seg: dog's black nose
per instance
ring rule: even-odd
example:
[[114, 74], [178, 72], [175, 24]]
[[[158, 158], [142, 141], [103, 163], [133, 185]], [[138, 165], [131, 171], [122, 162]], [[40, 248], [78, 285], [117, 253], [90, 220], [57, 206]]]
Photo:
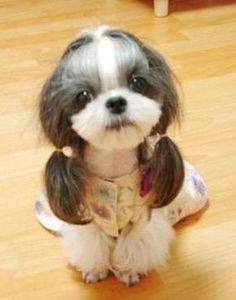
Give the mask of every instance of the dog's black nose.
[[118, 96], [116, 97], [111, 98], [106, 102], [106, 106], [111, 113], [114, 114], [121, 114], [126, 110], [127, 102], [123, 97]]

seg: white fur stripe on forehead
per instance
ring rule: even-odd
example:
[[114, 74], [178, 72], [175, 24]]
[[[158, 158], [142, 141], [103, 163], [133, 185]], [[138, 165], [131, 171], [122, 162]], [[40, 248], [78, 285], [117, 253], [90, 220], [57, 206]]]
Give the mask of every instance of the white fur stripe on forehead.
[[111, 29], [111, 27], [104, 25], [100, 25], [102, 26], [97, 27], [95, 31], [92, 33], [94, 34], [96, 38], [101, 38], [106, 31], [110, 29]]
[[101, 81], [103, 91], [108, 90], [114, 88], [118, 86], [118, 70], [116, 61], [115, 54], [114, 46], [112, 42], [109, 38], [104, 36], [103, 37], [101, 33], [100, 34], [97, 40], [97, 58], [98, 70]]

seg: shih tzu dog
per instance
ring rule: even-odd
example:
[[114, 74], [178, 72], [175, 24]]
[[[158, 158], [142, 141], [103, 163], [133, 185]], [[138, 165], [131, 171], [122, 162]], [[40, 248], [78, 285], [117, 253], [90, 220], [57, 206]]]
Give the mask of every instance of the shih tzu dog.
[[40, 119], [43, 130], [46, 136], [56, 149], [47, 162], [45, 173], [45, 189], [49, 204], [54, 214], [63, 221], [62, 238], [70, 263], [82, 272], [83, 279], [87, 282], [94, 282], [104, 279], [111, 270], [120, 281], [130, 285], [139, 281], [141, 276], [164, 265], [168, 254], [169, 246], [174, 236], [172, 227], [158, 209], [168, 204], [179, 194], [184, 178], [184, 164], [178, 148], [166, 134], [168, 126], [174, 121], [179, 119], [179, 103], [172, 72], [161, 55], [151, 48], [147, 46], [131, 33], [104, 26], [92, 30], [84, 32], [68, 46], [53, 73], [43, 87], [40, 103]]

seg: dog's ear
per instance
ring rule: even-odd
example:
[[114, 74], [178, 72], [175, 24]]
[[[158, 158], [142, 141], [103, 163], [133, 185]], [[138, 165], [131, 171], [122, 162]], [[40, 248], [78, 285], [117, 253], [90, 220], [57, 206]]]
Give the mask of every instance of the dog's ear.
[[156, 99], [161, 103], [162, 114], [158, 123], [153, 129], [151, 134], [159, 133], [164, 134], [170, 124], [174, 121], [180, 122], [181, 109], [180, 108], [180, 103], [176, 86], [176, 82], [177, 80], [174, 74], [166, 62], [163, 56], [153, 49], [142, 44], [142, 49], [148, 61], [149, 65], [149, 69], [152, 85], [156, 93]]
[[[169, 204], [178, 194], [183, 184], [184, 178], [184, 165], [181, 153], [176, 145], [169, 137], [166, 136], [161, 138], [155, 147], [152, 158], [146, 164], [146, 169], [150, 172], [152, 179], [152, 189], [154, 200], [153, 207], [160, 207]], [[138, 41], [138, 42], [148, 61], [149, 65], [149, 69], [152, 85], [156, 91], [156, 99], [160, 102], [161, 106], [162, 114], [158, 122], [149, 135], [161, 134], [159, 135], [165, 134], [168, 127], [172, 122], [176, 120], [180, 123], [180, 107], [178, 95], [175, 85], [175, 77], [165, 60], [158, 52], [153, 49], [146, 46], [142, 42]], [[140, 152], [145, 153], [145, 143], [140, 146]]]
[[71, 145], [73, 141], [77, 139], [76, 133], [72, 130], [71, 125], [70, 116], [67, 112], [71, 101], [70, 94], [69, 90], [63, 88], [62, 78], [63, 70], [60, 70], [64, 67], [57, 67], [53, 74], [47, 81], [44, 85], [40, 96], [40, 100], [39, 113], [41, 125], [45, 135], [54, 146], [58, 148], [61, 148], [66, 145]]
[[169, 204], [178, 194], [183, 184], [184, 178], [184, 165], [182, 157], [180, 152], [177, 146], [169, 137], [166, 136], [161, 138], [159, 142], [155, 146], [153, 154], [151, 160], [147, 163], [148, 169], [151, 175], [152, 184], [152, 191], [153, 199], [152, 208], [161, 207]]
[[78, 108], [76, 99], [77, 93], [76, 85], [71, 77], [70, 68], [67, 68], [68, 61], [73, 53], [75, 51], [91, 42], [92, 38], [88, 36], [80, 37], [73, 41], [69, 44], [52, 74], [43, 86], [40, 97], [39, 114], [42, 128], [47, 138], [58, 148], [59, 148], [73, 144], [73, 141], [78, 139], [77, 134], [72, 130], [70, 117], [75, 111], [73, 110]]
[[84, 40], [79, 39], [70, 44], [66, 50], [60, 62], [50, 77], [44, 85], [40, 96], [39, 113], [41, 125], [45, 135], [54, 146], [60, 149], [65, 146], [70, 146], [74, 151], [75, 155], [71, 158], [66, 157], [63, 153], [56, 151], [52, 154], [47, 163], [45, 173], [45, 186], [49, 204], [56, 216], [70, 223], [85, 223], [85, 201], [84, 201], [86, 190], [87, 171], [82, 158], [84, 146], [85, 142], [72, 130], [70, 118], [75, 107], [74, 102], [76, 90], [70, 87], [69, 83], [65, 81], [65, 68], [67, 56], [73, 51], [83, 45]]
[[173, 201], [178, 194], [182, 186], [184, 181], [185, 173], [184, 164], [182, 156], [178, 147], [168, 136], [164, 136], [156, 143], [154, 147], [151, 151], [152, 154], [150, 158], [150, 144], [146, 141], [139, 145], [138, 154], [138, 158], [139, 162], [143, 167], [145, 173], [144, 178], [148, 178], [148, 184], [151, 188], [151, 195], [153, 200], [150, 206], [152, 208], [156, 208], [161, 207], [167, 205], [172, 201]]
[[85, 224], [91, 221], [90, 219], [84, 199], [86, 192], [86, 185], [87, 175], [82, 161], [77, 157], [68, 158], [62, 152], [55, 151], [49, 159], [46, 166], [45, 173], [45, 182], [46, 192], [48, 199], [49, 204], [52, 210], [57, 217], [69, 223], [78, 224]]

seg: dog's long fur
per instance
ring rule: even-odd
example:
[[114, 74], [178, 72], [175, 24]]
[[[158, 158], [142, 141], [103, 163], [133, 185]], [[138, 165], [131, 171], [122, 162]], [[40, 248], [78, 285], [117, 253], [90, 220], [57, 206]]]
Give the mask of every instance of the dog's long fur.
[[[155, 208], [167, 205], [176, 197], [182, 185], [184, 177], [183, 161], [178, 148], [169, 137], [162, 137], [157, 145], [151, 158], [147, 154], [146, 137], [165, 134], [168, 127], [172, 122], [179, 119], [179, 102], [174, 83], [174, 76], [162, 56], [153, 49], [148, 47], [132, 34], [107, 27], [99, 28], [85, 32], [68, 46], [55, 70], [43, 87], [40, 104], [40, 119], [45, 135], [55, 147], [60, 149], [66, 145], [73, 148], [73, 156], [69, 158], [55, 150], [47, 164], [45, 174], [45, 184], [49, 203], [55, 215], [66, 222], [63, 231], [64, 242], [69, 254], [69, 261], [81, 271], [86, 282], [95, 281], [106, 277], [108, 269], [112, 270], [121, 281], [132, 283], [139, 280], [137, 276], [164, 264], [168, 251], [168, 246], [173, 236], [172, 229]], [[153, 202], [151, 206], [152, 216], [150, 221], [145, 214], [141, 221], [133, 226], [125, 228], [116, 241], [104, 234], [88, 215], [88, 208], [86, 204], [86, 195], [89, 189], [90, 179], [94, 174], [105, 178], [116, 177], [129, 173], [137, 166], [144, 172], [149, 172], [151, 176]], [[121, 97], [127, 101], [127, 111], [121, 116], [111, 115], [106, 107], [107, 100], [115, 97]]]

